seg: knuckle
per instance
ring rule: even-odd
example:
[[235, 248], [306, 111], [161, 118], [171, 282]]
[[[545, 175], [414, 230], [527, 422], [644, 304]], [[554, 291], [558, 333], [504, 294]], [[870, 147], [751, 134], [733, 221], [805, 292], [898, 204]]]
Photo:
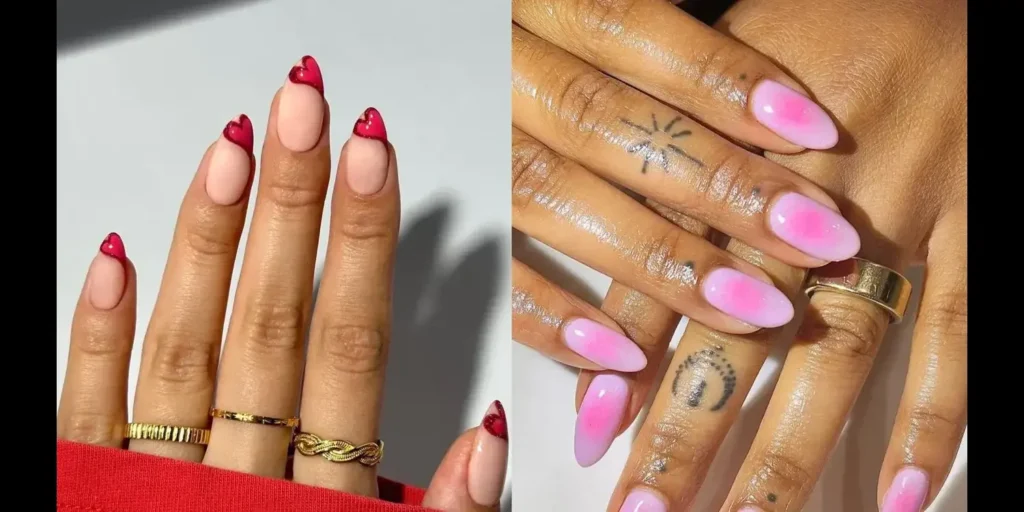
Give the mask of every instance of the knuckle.
[[941, 439], [953, 442], [958, 441], [966, 422], [965, 413], [957, 414], [952, 414], [934, 407], [920, 405], [910, 408], [906, 413], [906, 420], [909, 432], [913, 434], [915, 438]]
[[342, 214], [337, 216], [332, 222], [332, 231], [344, 238], [349, 240], [366, 241], [386, 240], [392, 238], [397, 227], [392, 214], [379, 208], [365, 207], [349, 208]]
[[382, 327], [359, 325], [325, 325], [318, 334], [317, 346], [319, 346], [320, 364], [324, 364], [330, 372], [337, 374], [355, 374], [376, 372], [384, 368], [386, 360], [387, 336]]
[[217, 221], [207, 214], [200, 214], [196, 219], [184, 226], [182, 240], [189, 251], [195, 255], [211, 258], [220, 258], [234, 254], [236, 250], [236, 244], [233, 236], [224, 229]]
[[561, 85], [561, 89], [556, 97], [555, 105], [557, 116], [569, 123], [566, 132], [567, 139], [576, 151], [581, 151], [589, 141], [591, 137], [600, 132], [598, 128], [612, 111], [612, 106], [617, 105], [619, 98], [626, 90], [604, 73], [592, 68], [581, 68], [568, 76], [567, 80]]
[[295, 173], [286, 173], [289, 175], [281, 175], [267, 179], [266, 183], [260, 187], [260, 192], [268, 202], [282, 209], [291, 210], [322, 209], [327, 193], [326, 187], [311, 183], [311, 179], [300, 179], [301, 171]]
[[577, 32], [584, 36], [583, 40], [590, 39], [600, 40], [617, 36], [625, 31], [625, 20], [639, 0], [576, 0], [571, 6], [573, 13], [574, 26]]
[[935, 333], [941, 338], [960, 340], [967, 339], [967, 297], [966, 292], [949, 292], [933, 298], [928, 306], [920, 309], [918, 324], [923, 327], [929, 332]]
[[304, 349], [304, 333], [306, 314], [304, 304], [299, 301], [290, 302], [284, 299], [271, 299], [264, 297], [259, 297], [250, 302], [243, 316], [243, 325], [245, 326], [248, 345], [251, 349], [263, 355], [292, 357]]
[[693, 72], [694, 83], [697, 90], [707, 91], [711, 96], [724, 98], [733, 101], [746, 99], [749, 95], [750, 84], [756, 84], [761, 77], [755, 77], [739, 82], [732, 79], [732, 71], [747, 68], [758, 70], [758, 66], [746, 65], [747, 59], [744, 53], [736, 48], [730, 40], [721, 40], [705, 48], [694, 61]]
[[748, 485], [753, 484], [757, 487], [765, 487], [779, 490], [788, 495], [795, 493], [799, 494], [799, 490], [814, 483], [816, 479], [812, 476], [812, 472], [796, 459], [789, 455], [775, 452], [761, 454], [752, 478]]
[[675, 275], [680, 267], [677, 255], [679, 247], [681, 232], [675, 229], [670, 229], [660, 236], [656, 236], [644, 241], [639, 250], [640, 260], [647, 275], [656, 282], [676, 281], [677, 279]]
[[875, 315], [859, 305], [848, 304], [840, 300], [829, 300], [808, 314], [801, 328], [801, 337], [806, 340], [815, 343], [815, 346], [828, 351], [830, 359], [842, 358], [868, 364], [872, 361], [886, 329], [886, 317], [879, 312]]
[[171, 328], [159, 331], [154, 337], [154, 351], [152, 365], [147, 373], [161, 389], [174, 393], [194, 393], [212, 389], [220, 343], [219, 337], [204, 336], [186, 329]]
[[531, 204], [551, 202], [553, 195], [557, 194], [561, 187], [566, 171], [564, 158], [540, 143], [531, 139], [518, 138], [513, 141], [512, 154], [512, 200], [514, 209], [522, 209]]
[[118, 419], [106, 414], [82, 411], [74, 411], [67, 416], [58, 428], [58, 437], [66, 440], [96, 445], [121, 446], [118, 432], [122, 427], [122, 422]]
[[696, 190], [711, 209], [722, 211], [733, 209], [746, 209], [750, 202], [750, 191], [754, 188], [750, 180], [753, 161], [751, 157], [738, 151], [732, 152], [725, 158], [715, 165], [708, 167], [706, 172], [698, 178]]
[[90, 318], [83, 322], [80, 336], [76, 337], [73, 347], [79, 353], [92, 359], [113, 360], [129, 357], [131, 352], [131, 340], [112, 331], [111, 327], [105, 319], [97, 318]]

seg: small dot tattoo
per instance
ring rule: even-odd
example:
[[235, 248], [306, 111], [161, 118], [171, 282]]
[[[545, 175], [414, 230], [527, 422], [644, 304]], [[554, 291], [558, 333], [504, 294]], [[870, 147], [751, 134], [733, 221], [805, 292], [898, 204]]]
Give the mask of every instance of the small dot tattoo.
[[777, 500], [777, 496], [773, 493], [769, 493], [767, 496], [768, 501], [772, 503], [775, 503]]

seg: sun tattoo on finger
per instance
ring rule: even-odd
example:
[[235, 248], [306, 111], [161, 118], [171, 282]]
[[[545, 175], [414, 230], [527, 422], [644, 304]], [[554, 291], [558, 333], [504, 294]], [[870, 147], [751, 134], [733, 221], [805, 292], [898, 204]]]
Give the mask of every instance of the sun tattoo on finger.
[[625, 149], [632, 154], [638, 154], [643, 158], [641, 172], [646, 174], [648, 167], [651, 163], [661, 166], [663, 170], [668, 171], [669, 167], [670, 154], [674, 154], [691, 162], [700, 167], [704, 167], [703, 162], [689, 154], [682, 149], [678, 140], [692, 135], [692, 130], [684, 129], [674, 131], [675, 125], [682, 120], [682, 116], [676, 116], [661, 128], [659, 125], [656, 114], [652, 113], [650, 127], [639, 124], [624, 118], [619, 119], [622, 123], [649, 136], [645, 139], [631, 144]]

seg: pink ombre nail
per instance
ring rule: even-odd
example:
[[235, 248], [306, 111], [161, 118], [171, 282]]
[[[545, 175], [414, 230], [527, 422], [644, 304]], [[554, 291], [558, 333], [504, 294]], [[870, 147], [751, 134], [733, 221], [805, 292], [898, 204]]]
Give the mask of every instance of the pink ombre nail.
[[860, 237], [851, 224], [837, 212], [801, 194], [791, 192], [784, 194], [777, 199], [769, 212], [769, 224], [772, 231], [781, 239], [797, 249], [813, 257], [829, 261], [843, 261], [856, 255], [860, 249]]
[[905, 467], [897, 473], [883, 500], [880, 512], [919, 512], [923, 509], [929, 490], [928, 475], [923, 471], [914, 467]]
[[794, 308], [786, 296], [772, 285], [759, 280], [733, 269], [723, 267], [712, 271], [704, 279], [702, 289], [704, 297], [710, 304], [724, 313], [746, 323], [763, 328], [777, 327], [788, 323], [794, 315]]
[[571, 321], [564, 327], [562, 334], [566, 344], [570, 349], [585, 358], [607, 369], [625, 372], [635, 372], [644, 368], [647, 363], [644, 353], [630, 339], [599, 323], [588, 319], [579, 318]]
[[667, 512], [667, 506], [663, 500], [652, 492], [642, 489], [634, 489], [626, 498], [618, 512]]
[[585, 395], [578, 414], [575, 429], [574, 451], [577, 462], [582, 467], [589, 467], [601, 459], [616, 436], [626, 411], [629, 397], [629, 387], [627, 381], [619, 375], [611, 374], [600, 374], [593, 379]]
[[837, 128], [825, 111], [809, 98], [777, 82], [765, 79], [755, 86], [750, 95], [750, 103], [754, 117], [764, 126], [789, 142], [810, 149], [827, 149], [835, 146], [838, 140]]

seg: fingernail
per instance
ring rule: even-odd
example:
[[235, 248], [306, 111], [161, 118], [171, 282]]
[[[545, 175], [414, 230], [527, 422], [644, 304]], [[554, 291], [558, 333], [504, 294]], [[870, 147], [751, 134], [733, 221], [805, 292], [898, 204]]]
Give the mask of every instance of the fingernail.
[[242, 114], [236, 119], [228, 122], [215, 146], [207, 172], [206, 185], [207, 194], [214, 203], [221, 205], [232, 205], [239, 201], [249, 181], [252, 165], [254, 137], [252, 123], [246, 115]]
[[313, 148], [320, 139], [324, 116], [324, 89], [321, 71], [315, 59], [310, 56], [304, 56], [290, 71], [280, 97], [277, 116], [278, 120], [278, 138], [285, 147], [294, 152], [304, 152]]
[[702, 288], [703, 295], [710, 304], [724, 313], [746, 323], [763, 328], [777, 327], [788, 323], [794, 315], [794, 309], [788, 298], [775, 287], [731, 268], [719, 268], [709, 273], [705, 278]]
[[915, 467], [905, 467], [897, 473], [883, 500], [881, 512], [920, 512], [923, 508], [928, 494], [929, 486], [927, 473]]
[[388, 158], [387, 135], [383, 120], [378, 111], [372, 107], [365, 110], [353, 127], [353, 135], [350, 139], [345, 152], [345, 170], [347, 183], [352, 190], [358, 194], [365, 195], [374, 194], [382, 189], [386, 181], [388, 170]]
[[629, 395], [629, 387], [627, 381], [619, 375], [611, 374], [600, 374], [593, 379], [585, 395], [576, 420], [574, 446], [575, 457], [580, 467], [588, 467], [599, 461], [609, 448], [618, 431], [626, 411]]
[[499, 502], [504, 485], [507, 464], [508, 448], [507, 422], [504, 410], [499, 401], [494, 401], [488, 410], [477, 433], [468, 468], [467, 484], [470, 497], [476, 503], [482, 506], [493, 506]]
[[644, 368], [647, 363], [646, 357], [639, 347], [628, 338], [597, 322], [588, 319], [578, 318], [567, 323], [562, 332], [566, 345], [573, 351], [585, 358], [607, 369], [625, 372], [635, 372]]
[[755, 86], [750, 96], [751, 107], [755, 118], [764, 126], [789, 142], [810, 149], [827, 149], [835, 146], [838, 140], [838, 131], [828, 114], [818, 105], [809, 98], [775, 81], [765, 79]]
[[736, 511], [739, 512], [764, 512], [759, 507], [751, 506], [746, 506]]
[[92, 262], [88, 274], [88, 296], [90, 304], [95, 308], [101, 310], [108, 310], [117, 306], [123, 296], [126, 280], [126, 254], [122, 239], [117, 233], [110, 233], [100, 245], [99, 252]]
[[782, 195], [776, 200], [769, 213], [769, 223], [772, 231], [781, 239], [797, 249], [813, 257], [829, 261], [843, 261], [856, 255], [861, 247], [859, 235], [852, 225], [836, 211], [820, 203], [798, 193], [789, 192]]
[[664, 501], [658, 496], [651, 492], [641, 489], [634, 489], [627, 497], [620, 508], [618, 512], [667, 512], [668, 508]]

